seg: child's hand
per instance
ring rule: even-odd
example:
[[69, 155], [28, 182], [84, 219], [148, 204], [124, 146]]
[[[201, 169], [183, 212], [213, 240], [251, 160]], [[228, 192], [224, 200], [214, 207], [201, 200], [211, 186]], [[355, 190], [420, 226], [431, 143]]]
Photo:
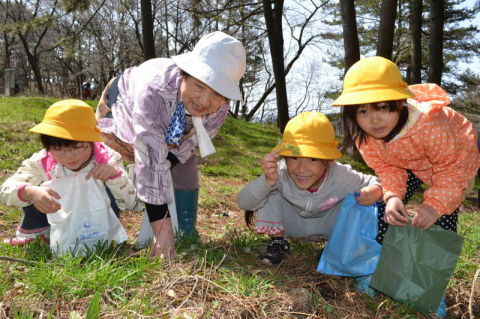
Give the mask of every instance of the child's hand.
[[404, 226], [404, 224], [408, 222], [407, 218], [408, 214], [402, 201], [399, 197], [392, 197], [387, 200], [385, 210], [384, 221], [389, 224], [394, 225], [400, 226]]
[[277, 162], [279, 157], [278, 153], [274, 152], [271, 152], [264, 157], [261, 163], [263, 170], [267, 180], [267, 183], [271, 186], [273, 186], [277, 181], [279, 179], [278, 164]]
[[434, 208], [427, 204], [422, 204], [421, 206], [415, 215], [412, 222], [412, 226], [420, 228], [424, 230], [428, 229], [438, 220], [439, 216]]
[[58, 193], [51, 189], [43, 186], [27, 186], [23, 191], [21, 195], [26, 200], [32, 202], [35, 207], [41, 212], [46, 214], [50, 213], [54, 213], [58, 211], [62, 206], [53, 198], [60, 199], [61, 197]]
[[383, 190], [381, 186], [377, 185], [371, 185], [361, 189], [359, 192], [355, 193], [355, 197], [357, 201], [360, 205], [367, 206], [373, 205], [376, 202], [381, 199], [383, 194]]
[[118, 174], [120, 172], [114, 166], [107, 164], [99, 164], [96, 166], [87, 174], [86, 179], [87, 180], [91, 177], [95, 178], [93, 179], [98, 179], [104, 182], [111, 178], [112, 177]]

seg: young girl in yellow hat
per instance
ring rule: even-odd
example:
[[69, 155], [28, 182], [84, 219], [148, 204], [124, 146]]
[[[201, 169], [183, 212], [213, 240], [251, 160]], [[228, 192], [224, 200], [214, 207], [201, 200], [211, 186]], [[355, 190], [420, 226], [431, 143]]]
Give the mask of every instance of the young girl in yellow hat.
[[0, 187], [0, 200], [10, 206], [22, 207], [24, 212], [23, 220], [16, 233], [16, 237], [5, 241], [14, 245], [24, 244], [33, 240], [37, 237], [47, 240], [50, 227], [45, 214], [57, 212], [61, 207], [57, 200], [61, 198], [58, 193], [48, 187], [42, 186], [44, 182], [79, 172], [88, 172], [86, 178], [98, 179], [104, 182], [114, 210], [117, 214], [120, 209], [133, 209], [137, 203], [135, 189], [123, 167], [121, 156], [101, 142], [100, 132], [96, 126], [96, 120], [92, 107], [79, 100], [62, 100], [51, 105], [46, 112], [43, 121], [29, 131], [39, 133], [44, 149], [25, 160], [15, 174], [6, 180]]
[[386, 223], [400, 226], [408, 222], [408, 215], [402, 200], [407, 200], [413, 192], [422, 182], [429, 186], [424, 195], [424, 201], [413, 218], [412, 225], [426, 230], [435, 223], [447, 229], [456, 231], [458, 209], [465, 193], [473, 183], [475, 176], [480, 165], [480, 156], [477, 146], [477, 137], [473, 129], [472, 123], [459, 113], [447, 106], [450, 100], [446, 92], [436, 84], [423, 84], [407, 86], [401, 77], [399, 69], [393, 62], [381, 57], [370, 57], [359, 61], [351, 67], [345, 75], [343, 93], [333, 104], [344, 106], [342, 113], [345, 130], [344, 144], [346, 148], [357, 147], [367, 164], [374, 169], [382, 184], [386, 206], [384, 219]]
[[[376, 177], [356, 172], [348, 165], [344, 165], [334, 161], [342, 156], [338, 149], [333, 128], [327, 117], [320, 112], [304, 112], [291, 119], [287, 124], [280, 144], [264, 157], [262, 164], [264, 174], [247, 185], [238, 195], [238, 204], [240, 208], [249, 211], [257, 211], [254, 231], [271, 236], [269, 246], [259, 257], [260, 262], [270, 265], [280, 264], [289, 250], [289, 244], [285, 237], [309, 238], [314, 240], [330, 236], [343, 200], [347, 194], [357, 193], [357, 201], [362, 205], [371, 205], [381, 198], [382, 190]], [[252, 225], [252, 215], [247, 215], [247, 225]]]
[[456, 231], [459, 208], [466, 192], [473, 186], [475, 176], [480, 165], [480, 157], [477, 145], [477, 137], [470, 122], [465, 117], [448, 106], [450, 100], [446, 92], [435, 84], [422, 84], [407, 86], [401, 77], [399, 69], [393, 62], [382, 57], [369, 57], [359, 61], [352, 66], [345, 75], [342, 94], [332, 105], [343, 106], [342, 116], [345, 130], [344, 147], [348, 149], [357, 148], [365, 161], [375, 172], [380, 179], [384, 191], [385, 213], [379, 211], [379, 234], [376, 240], [381, 241], [387, 229], [388, 224], [402, 226], [408, 222], [408, 215], [405, 205], [415, 190], [423, 183], [430, 187], [425, 191], [423, 204], [417, 209], [412, 221], [413, 226], [423, 229], [427, 229], [436, 224], [448, 230]]

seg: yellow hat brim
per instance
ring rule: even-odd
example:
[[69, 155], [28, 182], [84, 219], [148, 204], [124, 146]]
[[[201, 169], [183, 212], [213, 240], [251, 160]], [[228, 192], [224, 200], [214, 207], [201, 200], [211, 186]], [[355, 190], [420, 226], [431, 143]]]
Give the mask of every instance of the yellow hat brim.
[[378, 89], [362, 90], [346, 92], [342, 93], [332, 104], [334, 106], [352, 105], [374, 103], [388, 101], [401, 100], [413, 97], [414, 96], [411, 92], [404, 88], [381, 88], [383, 89]]
[[45, 122], [41, 122], [29, 130], [31, 132], [42, 134], [64, 139], [77, 141], [88, 142], [102, 142], [103, 140], [100, 134], [100, 130], [96, 127], [94, 132], [90, 129], [84, 130], [78, 127], [72, 128], [66, 128], [53, 123]]
[[332, 160], [342, 158], [342, 153], [335, 147], [339, 144], [337, 142], [326, 145], [321, 145], [322, 147], [320, 149], [319, 145], [305, 145], [307, 144], [298, 145], [290, 144], [286, 145], [282, 143], [274, 147], [272, 151], [276, 151], [279, 155], [289, 157], [301, 157], [321, 159]]

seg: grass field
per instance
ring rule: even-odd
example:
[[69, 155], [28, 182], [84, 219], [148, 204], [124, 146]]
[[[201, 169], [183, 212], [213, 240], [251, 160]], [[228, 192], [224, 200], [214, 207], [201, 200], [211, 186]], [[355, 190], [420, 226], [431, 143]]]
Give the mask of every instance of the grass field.
[[[251, 233], [243, 223], [243, 214], [236, 205], [236, 195], [246, 183], [261, 174], [259, 160], [278, 142], [278, 133], [274, 127], [229, 119], [214, 140], [217, 153], [201, 161], [201, 188], [198, 226], [202, 239], [200, 243], [185, 238], [177, 242], [178, 258], [172, 263], [150, 258], [148, 249], [137, 249], [134, 244], [141, 217], [139, 212], [123, 212], [121, 220], [131, 238], [127, 243], [107, 248], [82, 258], [52, 256], [48, 246], [39, 241], [24, 247], [16, 247], [0, 244], [0, 318], [429, 318], [422, 314], [381, 294], [373, 298], [358, 293], [352, 287], [353, 279], [320, 274], [315, 270], [323, 243], [292, 241], [292, 252], [284, 263], [275, 268], [268, 268], [256, 262], [256, 256], [265, 245], [267, 238]], [[459, 233], [466, 239], [461, 256], [446, 292], [449, 314], [447, 318], [480, 318], [480, 251], [480, 218], [476, 197], [473, 193], [462, 207], [459, 223]], [[42, 119], [45, 110], [55, 98], [0, 98], [0, 183], [13, 173], [22, 160], [41, 148], [37, 136], [27, 130]], [[12, 237], [23, 213], [18, 209], [4, 206], [0, 202], [0, 238]], [[356, 169], [365, 170], [364, 164], [345, 156], [341, 161], [351, 163]]]

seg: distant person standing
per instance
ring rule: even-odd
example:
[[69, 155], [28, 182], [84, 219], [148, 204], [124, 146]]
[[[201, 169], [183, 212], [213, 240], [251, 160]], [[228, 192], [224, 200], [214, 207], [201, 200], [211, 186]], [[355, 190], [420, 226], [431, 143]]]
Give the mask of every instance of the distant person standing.
[[90, 99], [91, 97], [91, 83], [89, 82], [83, 82], [82, 87], [82, 99], [85, 100]]
[[[107, 145], [120, 152], [125, 160], [135, 163], [136, 184], [139, 198], [145, 203], [146, 209], [154, 234], [152, 246], [152, 255], [165, 257], [169, 259], [175, 258], [174, 237], [172, 223], [167, 205], [175, 199], [179, 229], [182, 234], [198, 236], [195, 226], [196, 220], [199, 182], [195, 149], [199, 147], [201, 157], [207, 156], [215, 151], [210, 139], [214, 137], [228, 114], [230, 100], [242, 100], [239, 84], [246, 67], [246, 53], [242, 44], [236, 39], [222, 32], [217, 31], [203, 36], [191, 52], [169, 58], [158, 58], [149, 60], [140, 65], [126, 69], [123, 73], [111, 80], [102, 94], [97, 110], [97, 121]], [[171, 194], [172, 184], [175, 191], [173, 199]]]

